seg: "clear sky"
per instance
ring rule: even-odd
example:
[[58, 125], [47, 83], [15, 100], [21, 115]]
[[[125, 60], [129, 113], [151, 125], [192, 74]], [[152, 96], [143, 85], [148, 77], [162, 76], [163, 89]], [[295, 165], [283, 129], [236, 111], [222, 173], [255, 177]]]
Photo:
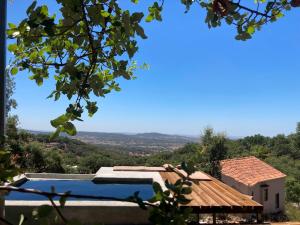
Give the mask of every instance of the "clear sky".
[[[150, 66], [150, 70], [137, 72], [138, 79], [131, 81], [121, 80], [122, 92], [109, 94], [105, 99], [98, 99], [99, 109], [98, 113], [92, 118], [85, 117], [83, 122], [77, 123], [78, 130], [91, 131], [118, 132], [158, 132], [174, 134], [199, 135], [202, 129], [208, 125], [219, 131], [224, 131], [230, 136], [242, 136], [260, 133], [264, 135], [288, 134], [295, 130], [296, 121], [300, 121], [300, 63], [299, 59], [300, 49], [300, 9], [295, 9], [277, 22], [266, 26], [259, 32], [255, 34], [253, 39], [246, 42], [242, 42], [234, 40], [235, 28], [225, 25], [220, 28], [210, 30], [204, 22], [204, 13], [200, 7], [193, 7], [188, 14], [184, 14], [184, 7], [180, 4], [180, 0], [166, 0], [163, 15], [163, 22], [156, 22], [144, 25], [148, 39], [140, 42], [140, 49], [135, 58], [139, 63], [147, 62]], [[16, 112], [19, 116], [22, 128], [38, 130], [52, 130], [49, 121], [64, 112], [68, 102], [64, 101], [55, 102], [46, 98], [54, 86], [54, 81], [48, 80], [43, 87], [38, 87], [34, 82], [29, 80], [27, 73], [19, 73], [16, 78], [17, 88], [15, 95], [18, 105]], [[29, 1], [18, 0], [8, 2], [8, 21], [17, 22], [23, 19]], [[50, 11], [55, 12], [55, 0], [42, 1], [49, 5]]]

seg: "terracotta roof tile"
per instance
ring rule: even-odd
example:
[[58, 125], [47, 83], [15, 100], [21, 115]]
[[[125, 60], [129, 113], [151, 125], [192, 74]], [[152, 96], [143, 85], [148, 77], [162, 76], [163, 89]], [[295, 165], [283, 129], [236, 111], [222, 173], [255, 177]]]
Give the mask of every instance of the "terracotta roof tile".
[[247, 185], [252, 186], [260, 182], [280, 178], [287, 176], [275, 168], [274, 168], [268, 164], [253, 156], [248, 157], [238, 158], [233, 159], [223, 160], [221, 161], [222, 173], [224, 175], [231, 177], [239, 182]]

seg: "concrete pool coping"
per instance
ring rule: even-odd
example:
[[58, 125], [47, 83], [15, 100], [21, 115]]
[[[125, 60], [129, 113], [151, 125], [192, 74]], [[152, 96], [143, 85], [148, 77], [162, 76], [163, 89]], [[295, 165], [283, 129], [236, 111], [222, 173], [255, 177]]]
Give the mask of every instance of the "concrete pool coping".
[[123, 181], [140, 182], [144, 180], [152, 180], [152, 182], [156, 182], [160, 184], [163, 190], [167, 190], [167, 189], [163, 180], [159, 172], [136, 171], [114, 171], [113, 167], [101, 167], [96, 173], [93, 179], [95, 181], [110, 181], [108, 182], [117, 181]]
[[92, 180], [95, 176], [95, 174], [71, 174], [53, 173], [27, 173], [23, 174], [28, 178], [33, 179], [55, 179], [78, 180]]
[[94, 178], [95, 174], [70, 174], [52, 173], [23, 173], [25, 174], [18, 175], [14, 177], [11, 183], [5, 183], [6, 186], [18, 186], [29, 180], [49, 180], [47, 179], [56, 180], [91, 180]]

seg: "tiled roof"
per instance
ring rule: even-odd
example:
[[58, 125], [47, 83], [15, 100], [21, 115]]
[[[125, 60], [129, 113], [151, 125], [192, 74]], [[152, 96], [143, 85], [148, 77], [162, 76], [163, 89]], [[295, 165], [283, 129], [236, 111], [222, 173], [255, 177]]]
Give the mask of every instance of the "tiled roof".
[[286, 175], [264, 162], [253, 156], [248, 157], [238, 158], [233, 159], [223, 160], [221, 161], [222, 173], [224, 175], [231, 177], [237, 181], [246, 185], [251, 186], [264, 181], [285, 177]]

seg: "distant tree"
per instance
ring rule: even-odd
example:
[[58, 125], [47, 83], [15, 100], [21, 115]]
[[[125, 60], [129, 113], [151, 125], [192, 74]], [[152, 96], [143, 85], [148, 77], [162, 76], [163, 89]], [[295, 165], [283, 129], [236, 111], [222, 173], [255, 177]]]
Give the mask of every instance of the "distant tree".
[[17, 103], [15, 99], [14, 100], [13, 95], [15, 91], [16, 86], [15, 81], [13, 77], [7, 74], [6, 77], [6, 112], [6, 117], [8, 117], [12, 109], [16, 109], [17, 105]]
[[65, 171], [65, 170], [62, 165], [62, 158], [58, 151], [54, 149], [52, 149], [46, 153], [45, 158], [45, 172], [60, 173], [64, 173]]
[[255, 134], [257, 135], [249, 136], [248, 136], [240, 140], [242, 145], [244, 145], [249, 152], [251, 148], [251, 146], [256, 145], [266, 146], [268, 145], [270, 140], [269, 138], [259, 134]]
[[296, 131], [295, 134], [291, 135], [290, 136], [290, 137], [292, 141], [292, 147], [290, 153], [291, 156], [294, 160], [299, 159], [300, 159], [300, 122], [298, 122], [296, 127]]
[[205, 128], [201, 136], [200, 141], [201, 139], [201, 144], [205, 145], [206, 146], [210, 144], [211, 144], [212, 140], [213, 140], [214, 132], [213, 128], [209, 127], [208, 127], [206, 128]]
[[209, 163], [210, 167], [209, 169], [212, 176], [218, 179], [221, 179], [221, 168], [220, 161], [226, 158], [227, 156], [227, 148], [225, 144], [226, 140], [224, 136], [215, 136], [212, 143], [210, 144], [208, 148], [209, 154]]
[[7, 118], [6, 125], [6, 133], [8, 140], [8, 142], [12, 142], [14, 140], [18, 140], [19, 136], [18, 135], [18, 129], [17, 127], [19, 123], [18, 116], [14, 115], [15, 116], [10, 116]]
[[295, 203], [297, 203], [299, 207], [300, 205], [300, 181], [298, 180], [293, 179], [289, 179], [287, 182], [287, 197], [288, 201]]
[[89, 155], [82, 157], [79, 162], [79, 167], [78, 169], [80, 173], [95, 173], [101, 167], [108, 167], [116, 164], [116, 162], [114, 163], [110, 158], [106, 157], [101, 154], [89, 154]]
[[250, 154], [255, 156], [261, 159], [264, 159], [268, 157], [268, 156], [271, 152], [269, 148], [265, 146], [259, 145], [253, 145], [255, 146], [251, 146], [250, 153]]
[[41, 173], [39, 172], [45, 172], [46, 165], [45, 158], [43, 152], [43, 148], [41, 144], [34, 142], [27, 145], [24, 150], [24, 157], [22, 157], [23, 159], [22, 167], [29, 171]]
[[[211, 128], [205, 128], [201, 137], [202, 151], [202, 153], [200, 157], [204, 162], [199, 162], [200, 164], [200, 168], [201, 168], [208, 172], [213, 176], [218, 179], [221, 179], [221, 172], [220, 161], [228, 157], [227, 156], [228, 149], [226, 145], [226, 140], [225, 135], [221, 134], [215, 134], [213, 129]], [[206, 164], [207, 166], [204, 165]]]

